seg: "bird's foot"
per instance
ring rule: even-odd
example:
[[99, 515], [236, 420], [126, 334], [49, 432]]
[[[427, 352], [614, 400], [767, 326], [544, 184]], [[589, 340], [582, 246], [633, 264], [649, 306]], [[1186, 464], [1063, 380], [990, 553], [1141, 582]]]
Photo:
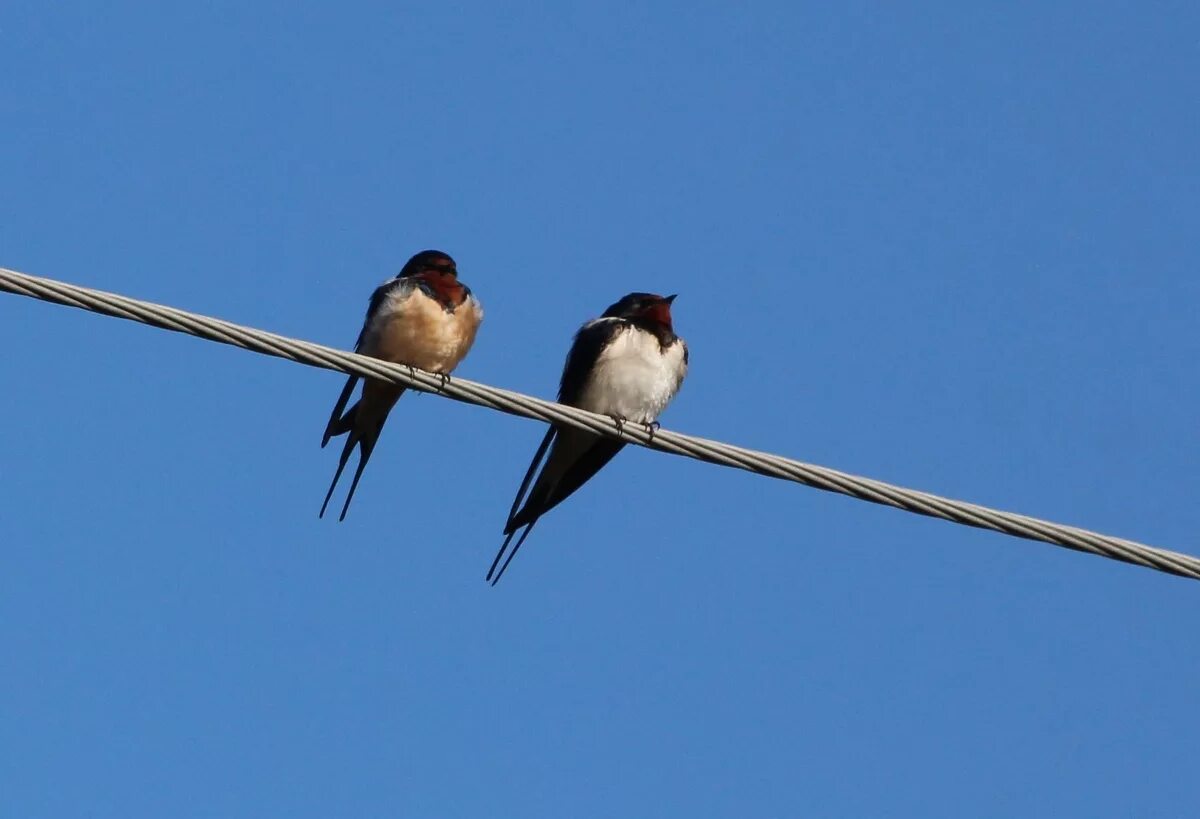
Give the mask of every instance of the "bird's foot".
[[628, 420], [625, 416], [618, 414], [609, 414], [616, 424], [618, 436], [623, 435], [624, 431], [624, 427]]
[[436, 373], [440, 381], [438, 389], [439, 394], [444, 391], [451, 377], [445, 372]]
[[[408, 372], [409, 377], [416, 381], [419, 370], [414, 365], [407, 363], [402, 363], [402, 366], [406, 367]], [[420, 397], [423, 393], [422, 389], [414, 384], [415, 385], [409, 385], [409, 389], [413, 389], [415, 397]]]
[[644, 421], [643, 423], [646, 429], [650, 442], [653, 442], [655, 433], [661, 428], [661, 424], [656, 421]]

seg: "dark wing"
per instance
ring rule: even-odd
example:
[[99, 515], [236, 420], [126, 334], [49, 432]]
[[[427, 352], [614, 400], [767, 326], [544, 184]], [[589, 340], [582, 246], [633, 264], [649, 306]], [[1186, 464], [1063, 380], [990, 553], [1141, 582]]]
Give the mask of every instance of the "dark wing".
[[350, 375], [333, 409], [323, 436], [321, 447], [324, 448], [332, 437], [348, 432], [353, 424], [353, 420], [349, 414], [343, 415], [347, 404], [358, 381], [359, 377], [355, 375]]
[[[343, 414], [359, 377], [355, 375], [350, 375], [332, 411], [324, 433], [321, 445], [323, 449], [331, 438], [349, 431], [354, 421], [349, 416]], [[373, 291], [361, 329], [354, 346], [354, 352], [360, 352], [369, 326], [388, 295], [402, 282], [398, 278], [386, 282]]]
[[[502, 575], [539, 518], [574, 492], [619, 452], [625, 444], [574, 429], [562, 429], [552, 425], [535, 454], [517, 494], [504, 529], [506, 537], [486, 576], [494, 585]], [[558, 402], [577, 407], [588, 382], [595, 364], [604, 348], [629, 323], [621, 319], [603, 318], [585, 324], [577, 333], [567, 357], [560, 381]], [[525, 494], [534, 473], [545, 456], [548, 447], [549, 455], [526, 499]], [[508, 551], [510, 542], [521, 527], [525, 527], [512, 551]]]
[[[505, 528], [506, 534], [535, 520], [574, 492], [610, 460], [625, 444], [576, 429], [559, 429], [548, 459], [521, 511], [511, 514]], [[629, 327], [629, 321], [613, 318], [603, 318], [585, 324], [577, 333], [567, 358], [560, 381], [559, 402], [577, 407], [591, 378], [594, 367], [602, 352], [615, 337]], [[543, 448], [551, 441], [549, 434], [543, 444]]]
[[355, 445], [360, 449], [359, 461], [338, 520], [343, 522], [362, 475], [380, 435], [387, 416], [386, 411], [376, 420], [364, 421], [368, 426], [364, 429], [359, 429], [358, 418], [361, 401], [347, 412], [344, 421], [348, 435], [339, 458], [339, 462], [319, 513], [319, 517], [323, 517], [335, 488], [340, 479]]
[[678, 338], [678, 343], [682, 345], [683, 349], [682, 366], [679, 370], [673, 395], [678, 392], [687, 373], [689, 365], [689, 349], [686, 343], [682, 338]]
[[382, 306], [387, 297], [396, 289], [407, 285], [411, 287], [411, 282], [397, 278], [388, 281], [381, 285], [373, 291], [364, 320], [362, 328], [354, 346], [355, 352], [359, 352], [373, 318]]
[[[339, 460], [339, 464], [320, 511], [322, 517], [349, 457], [356, 445], [360, 448], [360, 460], [339, 519], [343, 521], [364, 468], [372, 453], [391, 403], [383, 412], [377, 423], [372, 422], [366, 429], [358, 429], [358, 418], [363, 402], [359, 402], [346, 411], [346, 406], [359, 379], [357, 375], [350, 375], [333, 409], [324, 433], [321, 446], [325, 447], [331, 438], [349, 433]], [[354, 346], [354, 352], [361, 352], [365, 338], [373, 320], [390, 294], [400, 287], [411, 286], [411, 282], [397, 278], [388, 281], [376, 288], [372, 293], [362, 327]]]
[[571, 495], [614, 457], [625, 444], [612, 439], [599, 437], [589, 432], [573, 429], [561, 429], [557, 434], [544, 468], [538, 477], [523, 507], [509, 518], [505, 527], [505, 535], [534, 521]]
[[560, 381], [558, 402], [573, 406], [578, 406], [578, 402], [590, 377], [593, 368], [603, 349], [612, 341], [614, 337], [629, 326], [629, 322], [621, 319], [603, 318], [585, 324], [577, 333], [567, 357]]
[[[577, 429], [562, 429], [552, 426], [543, 441], [523, 481], [505, 526], [505, 534], [530, 523], [569, 496], [610, 460], [624, 444]], [[560, 382], [559, 402], [577, 407], [601, 353], [617, 334], [627, 328], [628, 323], [621, 319], [603, 318], [585, 324], [577, 333], [566, 360]], [[551, 442], [550, 454], [522, 509], [517, 511], [533, 473]]]
[[[486, 577], [495, 585], [540, 517], [572, 494], [613, 458], [626, 444], [576, 429], [560, 429], [552, 427], [544, 439], [525, 477], [504, 530], [506, 537]], [[521, 511], [515, 511], [533, 472], [551, 441], [550, 453]], [[497, 574], [496, 570], [514, 536], [524, 526], [522, 533]]]
[[515, 517], [532, 479], [538, 467], [541, 463], [558, 430], [555, 426], [551, 426], [544, 437], [529, 466], [512, 505], [506, 524], [506, 531], [514, 517]]
[[[499, 578], [498, 574], [493, 582], [493, 575], [512, 538], [512, 534], [509, 530], [509, 525], [515, 516], [524, 497], [535, 472], [544, 458], [548, 448], [554, 439], [558, 431], [556, 427], [551, 426], [539, 446], [529, 466], [516, 495], [506, 523], [506, 538], [489, 568], [486, 579], [494, 584]], [[517, 550], [532, 528], [531, 524], [525, 531], [513, 552]], [[504, 569], [513, 558], [510, 553], [509, 559], [505, 561]]]

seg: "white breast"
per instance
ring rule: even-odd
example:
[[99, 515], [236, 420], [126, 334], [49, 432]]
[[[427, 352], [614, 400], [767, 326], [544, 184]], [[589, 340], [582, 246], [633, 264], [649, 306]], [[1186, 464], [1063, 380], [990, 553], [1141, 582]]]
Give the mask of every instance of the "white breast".
[[664, 350], [653, 333], [627, 325], [601, 353], [580, 396], [579, 407], [599, 413], [621, 416], [632, 421], [647, 423], [653, 422], [674, 396], [686, 374], [685, 347], [683, 340], [678, 338]]

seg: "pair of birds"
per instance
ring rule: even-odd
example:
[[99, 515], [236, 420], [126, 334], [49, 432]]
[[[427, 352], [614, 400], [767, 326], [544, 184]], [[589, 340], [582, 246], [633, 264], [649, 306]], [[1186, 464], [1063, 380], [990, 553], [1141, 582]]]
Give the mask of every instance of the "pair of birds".
[[[658, 416], [676, 394], [687, 372], [688, 354], [685, 342], [673, 330], [671, 308], [674, 297], [632, 292], [607, 308], [601, 317], [584, 323], [575, 336], [561, 375], [558, 402], [627, 421], [656, 425]], [[427, 250], [412, 256], [397, 276], [374, 290], [355, 348], [356, 353], [448, 375], [470, 351], [484, 312], [468, 286], [459, 281], [455, 260], [441, 251]], [[523, 479], [504, 528], [505, 539], [486, 576], [495, 585], [540, 517], [573, 493], [615, 456], [625, 444], [580, 430], [552, 425], [543, 439]], [[323, 436], [322, 448], [335, 436], [346, 435], [338, 466], [320, 511], [322, 518], [355, 446], [361, 454], [339, 518], [344, 519], [364, 469], [374, 449], [389, 412], [406, 388], [369, 379], [364, 382], [360, 399], [347, 410], [359, 376], [350, 376], [336, 403]], [[522, 533], [510, 551], [509, 546], [518, 530]]]

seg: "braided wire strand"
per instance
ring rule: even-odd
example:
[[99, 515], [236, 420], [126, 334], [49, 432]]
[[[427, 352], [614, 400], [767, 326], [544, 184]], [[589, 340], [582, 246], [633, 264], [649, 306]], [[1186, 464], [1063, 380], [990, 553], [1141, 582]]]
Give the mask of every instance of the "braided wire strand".
[[1200, 558], [1078, 528], [910, 489], [765, 452], [634, 423], [619, 423], [607, 416], [461, 378], [452, 378], [162, 305], [0, 268], [0, 290], [174, 331], [313, 366], [384, 381], [511, 414], [586, 431], [661, 451], [788, 481], [919, 514], [1034, 541], [1044, 542], [1193, 579], [1200, 579]]

